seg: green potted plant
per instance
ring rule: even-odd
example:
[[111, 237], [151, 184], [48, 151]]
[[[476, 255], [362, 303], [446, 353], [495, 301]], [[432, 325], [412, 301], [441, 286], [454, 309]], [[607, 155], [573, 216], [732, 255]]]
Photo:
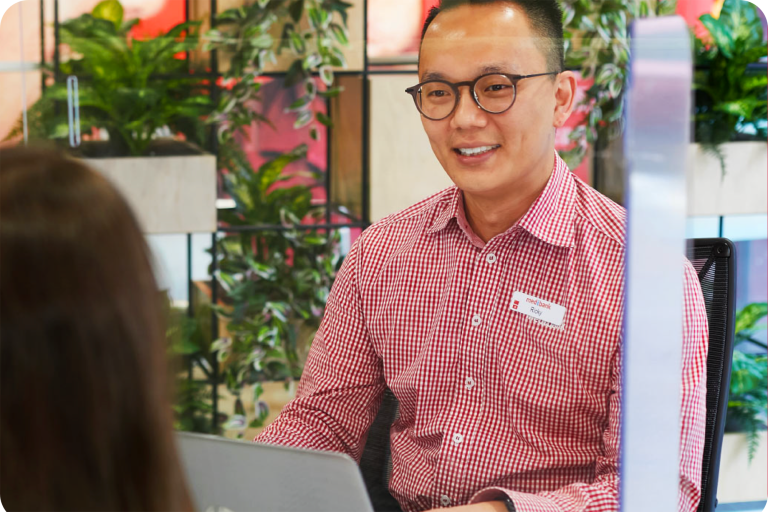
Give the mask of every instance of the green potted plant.
[[[139, 20], [123, 21], [123, 9], [118, 0], [104, 0], [88, 13], [62, 23], [59, 28], [63, 45], [69, 49], [70, 57], [63, 60], [58, 71], [60, 76], [77, 76], [77, 101], [79, 105], [79, 124], [68, 117], [68, 85], [63, 83], [50, 84], [28, 113], [30, 140], [53, 140], [65, 147], [70, 137], [70, 127], [84, 135], [82, 144], [69, 150], [73, 155], [86, 159], [91, 166], [103, 172], [119, 187], [138, 214], [143, 228], [147, 233], [209, 231], [215, 230], [215, 158], [199, 149], [206, 137], [205, 118], [213, 108], [204, 81], [188, 74], [185, 60], [178, 55], [196, 48], [199, 43], [199, 22], [181, 23], [155, 38], [139, 39], [131, 37], [130, 30]], [[21, 120], [6, 138], [17, 138], [21, 133]], [[168, 198], [169, 188], [177, 192]]]
[[766, 324], [761, 322], [768, 314], [768, 303], [751, 303], [737, 313], [734, 343], [734, 351], [727, 416], [726, 431], [746, 433], [749, 445], [749, 461], [753, 459], [758, 447], [758, 432], [765, 429], [768, 412], [768, 358], [765, 353], [768, 348], [765, 343], [756, 339], [755, 334], [760, 330], [765, 330]]
[[169, 358], [170, 372], [174, 377], [175, 399], [173, 404], [174, 426], [176, 430], [204, 433], [221, 433], [220, 427], [227, 418], [226, 414], [219, 413], [219, 427], [214, 430], [213, 424], [212, 389], [207, 381], [211, 372], [211, 367], [207, 360], [212, 342], [211, 335], [211, 305], [201, 301], [194, 302], [194, 316], [189, 316], [186, 308], [174, 307], [167, 292], [165, 296], [167, 326], [166, 330], [167, 352]]
[[[720, 471], [721, 477], [722, 501], [730, 501], [729, 494], [739, 495], [738, 501], [745, 501], [761, 499], [759, 489], [765, 485], [765, 474], [760, 471], [765, 463], [756, 466], [755, 458], [768, 449], [768, 439], [766, 435], [766, 424], [768, 413], [768, 356], [766, 356], [766, 344], [758, 339], [755, 335], [766, 328], [766, 324], [762, 321], [768, 313], [768, 303], [751, 303], [736, 313], [734, 351], [732, 363], [729, 399], [726, 420], [726, 432], [724, 437]], [[745, 497], [744, 491], [754, 495]]]
[[[252, 428], [261, 427], [270, 411], [261, 397], [266, 382], [290, 383], [299, 378], [313, 336], [319, 325], [330, 288], [342, 260], [338, 250], [337, 234], [329, 235], [301, 226], [302, 221], [321, 221], [325, 208], [312, 207], [312, 187], [305, 185], [279, 186], [287, 178], [281, 173], [287, 164], [306, 156], [306, 145], [268, 162], [254, 172], [240, 151], [222, 155], [229, 173], [225, 175], [225, 189], [235, 201], [235, 209], [220, 212], [220, 220], [231, 227], [260, 225], [285, 226], [285, 230], [266, 229], [255, 232], [232, 232], [220, 240], [218, 249], [221, 256], [216, 277], [224, 292], [223, 306], [218, 307], [219, 314], [227, 324], [228, 336], [215, 342], [213, 348], [217, 351], [223, 379], [229, 391], [240, 400], [244, 386], [252, 385], [255, 417], [247, 424]], [[231, 418], [232, 422], [245, 426], [241, 404], [236, 402], [236, 411], [241, 410], [240, 414]]]
[[694, 199], [689, 206], [689, 215], [717, 215], [765, 213], [766, 163], [768, 152], [766, 141], [768, 134], [768, 77], [764, 61], [768, 53], [768, 46], [764, 40], [763, 27], [756, 6], [745, 0], [725, 0], [718, 19], [707, 13], [699, 18], [706, 30], [705, 38], [695, 38], [696, 71], [694, 76], [695, 104], [694, 120], [695, 144], [691, 148], [691, 179], [689, 183], [689, 196]]
[[630, 42], [629, 25], [634, 19], [669, 15], [675, 12], [677, 0], [623, 0], [613, 1], [561, 0], [564, 16], [564, 28], [566, 68], [579, 69], [583, 79], [592, 81], [575, 113], [584, 112], [584, 119], [568, 134], [573, 148], [559, 152], [573, 170], [584, 160], [591, 146], [596, 152], [595, 166], [600, 166], [599, 178], [594, 184], [599, 190], [618, 202], [623, 202], [624, 174], [621, 166], [624, 104], [630, 61]]
[[[322, 221], [325, 211], [312, 205], [312, 189], [321, 177], [309, 174], [287, 186], [286, 180], [297, 177], [296, 173], [284, 173], [286, 166], [306, 157], [307, 147], [303, 145], [274, 158], [255, 170], [240, 146], [247, 128], [254, 122], [271, 124], [254, 106], [260, 101], [261, 76], [279, 54], [292, 56], [283, 85], [298, 88], [297, 98], [285, 112], [294, 118], [294, 129], [307, 130], [312, 139], [318, 140], [321, 127], [333, 124], [326, 114], [314, 110], [315, 97], [336, 97], [342, 89], [334, 86], [334, 68], [346, 65], [341, 47], [349, 43], [346, 26], [348, 3], [338, 0], [270, 0], [225, 10], [217, 16], [215, 28], [205, 34], [206, 49], [218, 51], [227, 61], [220, 101], [210, 119], [219, 124], [219, 168], [224, 190], [234, 200], [235, 208], [219, 211], [219, 222], [234, 229], [217, 241], [217, 282], [221, 290], [221, 301], [215, 307], [228, 334], [213, 343], [223, 384], [234, 398], [233, 410], [224, 428], [242, 437], [246, 428], [261, 428], [270, 413], [270, 402], [281, 408], [280, 400], [265, 396], [265, 390], [289, 387], [300, 377], [308, 347], [321, 319], [328, 292], [341, 262], [337, 236], [306, 226]], [[264, 229], [236, 229], [257, 226]]]

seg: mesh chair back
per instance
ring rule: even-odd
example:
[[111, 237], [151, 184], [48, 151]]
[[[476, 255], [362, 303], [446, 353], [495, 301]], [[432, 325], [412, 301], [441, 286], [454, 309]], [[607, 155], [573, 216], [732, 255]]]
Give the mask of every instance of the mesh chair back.
[[722, 238], [713, 239], [693, 239], [688, 241], [688, 257], [698, 274], [706, 307], [709, 330], [709, 344], [707, 358], [706, 427], [702, 471], [702, 496], [698, 512], [711, 512], [715, 510], [720, 458], [728, 399], [734, 332], [734, 317], [735, 247], [729, 240]]
[[379, 411], [369, 431], [365, 447], [360, 463], [361, 472], [375, 512], [402, 512], [399, 505], [389, 492], [389, 481], [392, 469], [392, 464], [390, 450], [390, 430], [399, 410], [399, 402], [388, 387], [385, 391]]
[[[709, 345], [707, 359], [706, 430], [702, 470], [702, 497], [698, 512], [713, 512], [717, 503], [716, 496], [721, 449], [725, 422], [733, 347], [734, 311], [735, 248], [729, 240], [722, 238], [712, 239], [694, 239], [688, 241], [688, 257], [698, 274], [704, 298], [709, 326]], [[389, 492], [388, 487], [392, 469], [390, 450], [390, 427], [397, 416], [399, 403], [390, 390], [386, 389], [378, 414], [370, 428], [366, 445], [360, 464], [362, 474], [376, 512], [401, 512], [399, 505]]]

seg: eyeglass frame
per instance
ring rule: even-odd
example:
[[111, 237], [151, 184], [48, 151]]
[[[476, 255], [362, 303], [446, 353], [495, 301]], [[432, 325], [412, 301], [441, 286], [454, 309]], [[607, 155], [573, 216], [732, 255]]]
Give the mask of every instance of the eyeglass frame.
[[[524, 75], [502, 73], [496, 72], [486, 73], [477, 77], [473, 81], [452, 82], [440, 79], [433, 79], [422, 82], [414, 86], [405, 89], [405, 92], [411, 95], [415, 105], [420, 114], [429, 120], [438, 121], [446, 119], [453, 114], [458, 106], [461, 94], [459, 88], [466, 85], [470, 88], [471, 96], [478, 107], [489, 114], [501, 114], [507, 112], [515, 104], [517, 96], [517, 83], [523, 79], [543, 76], [560, 74], [561, 71], [543, 73]], [[506, 109], [496, 112], [486, 109], [479, 101], [475, 88], [478, 82], [485, 77], [497, 75], [506, 77], [512, 83], [514, 95], [512, 102]], [[433, 118], [426, 115], [419, 106], [417, 96], [424, 84], [438, 82], [448, 85], [454, 93], [456, 99], [453, 107], [449, 113], [443, 117], [439, 118]]]

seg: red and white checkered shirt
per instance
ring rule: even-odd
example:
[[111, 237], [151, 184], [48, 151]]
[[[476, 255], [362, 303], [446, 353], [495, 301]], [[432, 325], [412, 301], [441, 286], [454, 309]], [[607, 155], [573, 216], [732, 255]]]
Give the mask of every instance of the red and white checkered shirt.
[[[515, 226], [485, 243], [473, 233], [464, 216], [462, 193], [455, 186], [369, 227], [353, 245], [330, 294], [322, 323], [313, 344], [296, 397], [255, 441], [347, 453], [358, 461], [386, 385], [400, 401], [399, 415], [391, 429], [392, 474], [389, 488], [406, 512], [510, 497], [518, 511], [618, 511], [618, 449], [620, 426], [620, 340], [622, 329], [625, 210], [580, 181], [557, 155], [554, 171], [544, 191]], [[697, 276], [687, 261], [685, 274], [679, 511], [694, 511], [698, 505], [705, 424], [705, 362], [708, 336], [705, 309]], [[561, 326], [543, 322], [512, 309], [514, 291], [561, 306], [566, 310]]]

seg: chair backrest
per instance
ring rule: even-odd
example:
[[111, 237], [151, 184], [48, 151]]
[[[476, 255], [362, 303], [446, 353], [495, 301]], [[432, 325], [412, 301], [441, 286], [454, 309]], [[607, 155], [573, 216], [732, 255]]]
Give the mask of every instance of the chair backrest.
[[[706, 426], [702, 471], [702, 497], [698, 512], [713, 512], [717, 503], [716, 496], [720, 458], [728, 399], [734, 330], [734, 318], [735, 248], [729, 240], [722, 238], [689, 240], [687, 254], [699, 277], [704, 298], [709, 326], [709, 344], [707, 358]], [[367, 443], [361, 459], [360, 466], [375, 512], [400, 512], [400, 507], [389, 492], [388, 486], [392, 468], [389, 443], [391, 426], [397, 416], [399, 403], [390, 390], [386, 389], [380, 409], [369, 431]]]
[[735, 295], [735, 247], [730, 240], [721, 237], [711, 239], [693, 239], [688, 241], [688, 257], [698, 274], [706, 307], [709, 331], [709, 342], [707, 363], [706, 424], [701, 486], [702, 496], [698, 512], [713, 512], [717, 504], [716, 496], [722, 443], [727, 409], [733, 347], [735, 315], [734, 307]]
[[386, 388], [378, 413], [369, 430], [365, 448], [360, 463], [361, 472], [375, 512], [402, 512], [399, 504], [392, 496], [389, 491], [389, 481], [392, 469], [392, 464], [390, 450], [390, 430], [399, 410], [399, 405], [398, 401], [389, 388]]

